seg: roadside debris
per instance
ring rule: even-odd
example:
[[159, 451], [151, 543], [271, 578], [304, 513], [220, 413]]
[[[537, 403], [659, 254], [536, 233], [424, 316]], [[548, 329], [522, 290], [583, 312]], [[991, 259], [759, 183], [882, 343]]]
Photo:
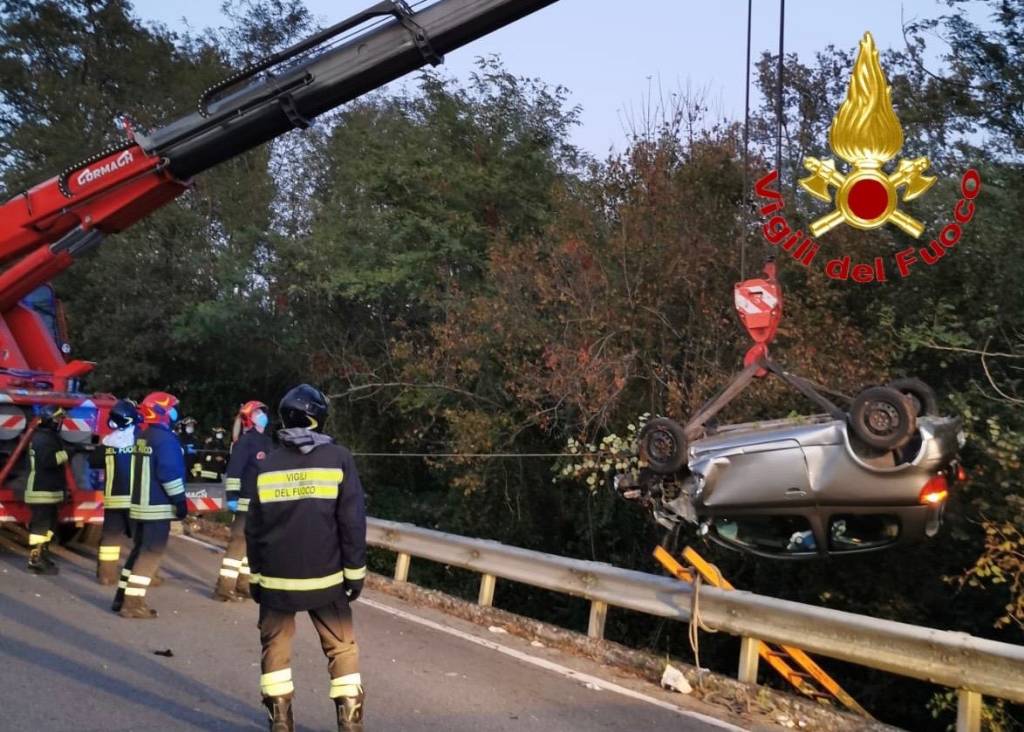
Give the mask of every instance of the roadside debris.
[[490, 632], [498, 634], [507, 634], [508, 632], [507, 630], [501, 627], [497, 626], [489, 626], [488, 629]]
[[166, 657], [173, 657], [174, 655], [172, 649], [166, 649], [164, 650], [159, 650], [153, 651], [154, 655], [158, 655]]
[[662, 677], [661, 682], [662, 687], [674, 690], [684, 694], [691, 694], [692, 688], [682, 672], [670, 664], [666, 664]]

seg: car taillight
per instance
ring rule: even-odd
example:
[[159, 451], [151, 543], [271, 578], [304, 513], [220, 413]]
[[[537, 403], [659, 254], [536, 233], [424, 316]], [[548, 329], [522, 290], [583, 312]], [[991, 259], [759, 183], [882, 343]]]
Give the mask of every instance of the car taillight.
[[922, 504], [938, 504], [945, 500], [948, 496], [948, 483], [945, 474], [938, 474], [929, 480], [922, 489], [919, 496], [919, 502]]
[[963, 466], [958, 464], [956, 468], [956, 481], [960, 483], [966, 482], [969, 476], [968, 476], [967, 472]]

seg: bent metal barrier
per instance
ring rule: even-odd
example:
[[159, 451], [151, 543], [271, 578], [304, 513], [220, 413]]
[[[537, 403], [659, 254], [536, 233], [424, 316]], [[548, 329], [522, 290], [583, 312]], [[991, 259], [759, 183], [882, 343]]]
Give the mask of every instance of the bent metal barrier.
[[[1024, 704], [1024, 647], [975, 637], [961, 632], [943, 631], [763, 596], [743, 591], [728, 591], [706, 586], [700, 589], [701, 620], [710, 627], [739, 637], [795, 646], [809, 652], [958, 689], [958, 731], [980, 730], [981, 694]], [[379, 519], [369, 519], [368, 543], [397, 553], [395, 580], [407, 582], [410, 559], [417, 557], [481, 573], [479, 603], [491, 606], [497, 577], [584, 598], [591, 602], [589, 636], [601, 639], [609, 605], [686, 622], [690, 620], [693, 586], [675, 579], [615, 567], [604, 563], [572, 559]], [[745, 680], [757, 679], [748, 670]]]

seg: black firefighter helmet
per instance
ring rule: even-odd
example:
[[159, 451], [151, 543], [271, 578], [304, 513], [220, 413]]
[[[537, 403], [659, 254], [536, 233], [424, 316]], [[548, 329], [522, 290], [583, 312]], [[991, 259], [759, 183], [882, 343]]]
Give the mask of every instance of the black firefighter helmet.
[[291, 389], [282, 399], [279, 406], [279, 415], [284, 428], [303, 427], [318, 431], [322, 429], [327, 417], [329, 404], [326, 396], [316, 388], [307, 384], [302, 384]]
[[55, 430], [59, 430], [66, 415], [66, 411], [60, 406], [47, 404], [40, 407], [38, 411], [38, 415], [40, 420], [40, 427]]
[[123, 430], [130, 426], [140, 423], [142, 419], [135, 402], [128, 399], [119, 399], [110, 410], [108, 418], [108, 425], [111, 429], [118, 430]]

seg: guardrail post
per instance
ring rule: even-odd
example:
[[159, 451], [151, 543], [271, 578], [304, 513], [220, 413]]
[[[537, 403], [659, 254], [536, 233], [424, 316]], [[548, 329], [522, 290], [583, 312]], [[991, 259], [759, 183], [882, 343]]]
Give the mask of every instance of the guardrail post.
[[411, 558], [410, 554], [402, 552], [398, 552], [394, 575], [395, 582], [406, 582], [408, 579], [408, 575]]
[[756, 684], [758, 671], [760, 642], [758, 639], [744, 636], [741, 640], [738, 674], [738, 680], [743, 683], [752, 684]]
[[960, 688], [957, 692], [957, 715], [956, 732], [980, 732], [981, 728], [982, 696], [978, 693]]
[[593, 600], [591, 604], [588, 628], [588, 636], [592, 638], [603, 639], [604, 635], [608, 607], [607, 603], [597, 600]]
[[495, 589], [496, 579], [494, 575], [484, 574], [481, 577], [481, 582], [479, 591], [478, 604], [481, 606], [488, 607], [492, 606]]

